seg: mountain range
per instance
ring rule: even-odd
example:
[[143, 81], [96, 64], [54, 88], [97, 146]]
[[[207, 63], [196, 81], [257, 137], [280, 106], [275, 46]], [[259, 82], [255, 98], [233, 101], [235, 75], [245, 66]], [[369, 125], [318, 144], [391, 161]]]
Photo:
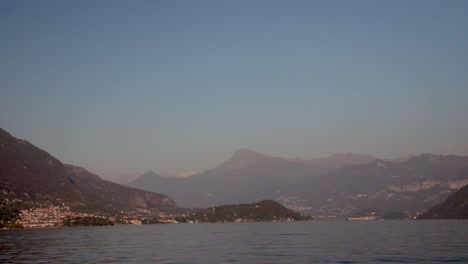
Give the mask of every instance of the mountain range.
[[343, 217], [352, 215], [356, 211], [372, 208], [383, 212], [400, 211], [424, 211], [440, 203], [452, 193], [468, 183], [468, 175], [466, 170], [468, 166], [468, 157], [434, 155], [430, 154], [422, 154], [400, 163], [396, 163], [380, 160], [376, 160], [366, 164], [354, 165], [348, 165], [324, 175], [300, 183], [286, 186], [282, 189], [276, 191], [273, 198], [292, 208], [302, 209], [318, 217]]
[[14, 137], [6, 131], [0, 128], [0, 198], [9, 200], [20, 199], [28, 203], [53, 204], [64, 204], [75, 211], [88, 212], [119, 212], [123, 210], [134, 210], [138, 208], [164, 210], [170, 210], [178, 208], [172, 199], [164, 195], [123, 186], [109, 181], [104, 180], [80, 167], [64, 164], [45, 151], [38, 148], [27, 141]]
[[466, 188], [460, 189], [468, 184], [468, 156], [423, 154], [393, 161], [376, 159], [371, 156], [348, 153], [317, 159], [290, 159], [265, 155], [246, 149], [240, 149], [231, 158], [212, 169], [185, 178], [172, 178], [162, 177], [152, 171], [147, 172], [126, 186], [107, 181], [79, 167], [63, 163], [49, 154], [26, 141], [14, 137], [4, 130], [0, 128], [0, 199], [9, 201], [20, 200], [30, 203], [68, 205], [73, 211], [90, 212], [116, 212], [140, 208], [161, 211], [173, 211], [178, 208], [176, 204], [184, 207], [203, 208], [229, 204], [252, 203], [267, 199], [275, 201], [304, 214], [310, 214], [317, 218], [345, 218], [363, 211], [396, 212], [425, 211], [433, 207], [428, 213], [427, 218], [448, 217], [452, 216], [463, 217], [463, 213], [456, 214], [458, 210], [467, 210]]
[[400, 211], [424, 211], [441, 202], [452, 193], [468, 183], [468, 175], [465, 170], [468, 166], [468, 157], [423, 154], [393, 161], [376, 159], [371, 156], [348, 153], [344, 154], [336, 154], [326, 158], [308, 160], [273, 157], [245, 149], [240, 149], [232, 157], [215, 168], [193, 176], [184, 178], [164, 178], [150, 171], [128, 185], [137, 188], [163, 193], [173, 198], [179, 205], [189, 207], [202, 207], [259, 201], [265, 199], [272, 199], [300, 212], [326, 218], [332, 217], [345, 218], [363, 209], [374, 209], [385, 212]]
[[374, 160], [372, 156], [352, 154], [351, 153], [334, 155], [327, 158], [309, 160], [295, 159], [288, 159], [280, 157], [272, 157], [243, 148], [239, 150], [229, 159], [213, 169], [185, 178], [167, 178], [150, 171], [126, 185], [133, 187], [167, 194], [175, 200], [180, 206], [189, 207], [208, 207], [217, 205], [243, 203], [257, 201], [270, 198], [261, 196], [289, 184], [299, 183], [326, 173], [344, 164], [352, 164]]

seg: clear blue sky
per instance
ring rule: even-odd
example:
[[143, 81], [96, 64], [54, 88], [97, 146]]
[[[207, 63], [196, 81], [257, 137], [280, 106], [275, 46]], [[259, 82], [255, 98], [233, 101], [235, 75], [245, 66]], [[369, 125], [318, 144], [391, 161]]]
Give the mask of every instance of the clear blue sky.
[[276, 156], [311, 158], [329, 155], [338, 152], [352, 152], [369, 154], [382, 158], [391, 158], [424, 152], [468, 155], [468, 1], [391, 0], [371, 1], [50, 1], [5, 1], [0, 2], [0, 127], [44, 149], [64, 162], [82, 166], [102, 176], [144, 172], [149, 169], [162, 173], [209, 169], [217, 165], [241, 147]]

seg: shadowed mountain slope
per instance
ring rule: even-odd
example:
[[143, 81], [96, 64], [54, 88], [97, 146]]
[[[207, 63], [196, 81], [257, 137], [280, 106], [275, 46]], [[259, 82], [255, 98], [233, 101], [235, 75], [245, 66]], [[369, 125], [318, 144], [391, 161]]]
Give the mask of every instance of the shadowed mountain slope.
[[[419, 219], [468, 219], [468, 184], [462, 188], [448, 197], [445, 201], [440, 204], [435, 206], [422, 215], [420, 215]], [[468, 174], [468, 171], [464, 172]]]
[[21, 199], [25, 201], [40, 202], [46, 202], [54, 204], [65, 204], [76, 210], [91, 212], [105, 212], [136, 209], [136, 208], [169, 209], [177, 208], [175, 204], [168, 196], [127, 187], [106, 181], [82, 168], [63, 164], [45, 151], [38, 148], [24, 140], [15, 138], [4, 130], [0, 128], [0, 198], [15, 199]]

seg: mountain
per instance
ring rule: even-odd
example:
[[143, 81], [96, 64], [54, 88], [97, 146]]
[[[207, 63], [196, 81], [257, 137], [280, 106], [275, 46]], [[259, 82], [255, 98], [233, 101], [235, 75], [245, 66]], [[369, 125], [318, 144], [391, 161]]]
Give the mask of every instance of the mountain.
[[175, 203], [167, 196], [152, 192], [149, 192], [124, 186], [102, 179], [98, 176], [93, 174], [82, 168], [66, 164], [64, 165], [69, 177], [79, 188], [78, 193], [81, 199], [86, 201], [86, 206], [92, 211], [100, 207], [104, 210], [111, 208], [115, 211], [121, 209], [150, 208], [163, 210], [176, 208]]
[[385, 212], [396, 211], [408, 211], [425, 210], [441, 202], [452, 193], [468, 183], [468, 175], [466, 171], [468, 164], [468, 157], [434, 155], [429, 153], [413, 157], [404, 162], [397, 163], [381, 160], [375, 160], [367, 164], [353, 165], [348, 165], [324, 175], [296, 184], [290, 185], [276, 192], [275, 200], [280, 202], [291, 208], [310, 213], [318, 217], [347, 217], [362, 209], [371, 208]]
[[410, 155], [410, 156], [403, 157], [399, 157], [391, 160], [390, 161], [394, 163], [398, 163], [405, 162], [414, 157], [415, 157], [414, 155]]
[[115, 183], [122, 185], [124, 185], [140, 177], [142, 175], [138, 173], [125, 173], [127, 174], [122, 174], [114, 176], [110, 176], [102, 177], [103, 179], [108, 180]]
[[158, 209], [162, 210], [175, 209], [176, 205], [169, 197], [160, 194], [127, 187], [104, 180], [82, 168], [71, 165], [65, 165], [45, 151], [38, 148], [27, 141], [16, 138], [4, 130], [0, 128], [0, 198], [13, 199], [20, 199], [27, 202], [46, 204], [65, 204], [75, 211], [94, 212], [115, 212], [125, 210], [133, 210], [137, 208]]
[[264, 162], [268, 162], [270, 160], [275, 159], [275, 158], [255, 152], [245, 148], [242, 148], [235, 152], [233, 156], [228, 160], [224, 162], [215, 168], [218, 172], [224, 171], [225, 172], [235, 170], [243, 169], [253, 164]]
[[368, 163], [376, 159], [369, 155], [364, 155], [352, 153], [337, 153], [325, 158], [320, 158], [307, 160], [303, 161], [314, 166], [328, 168], [333, 169], [337, 169], [341, 167], [346, 165], [350, 165], [363, 164]]
[[302, 182], [324, 174], [344, 164], [353, 164], [376, 159], [370, 156], [353, 154], [349, 153], [333, 155], [329, 157], [313, 161], [298, 159], [288, 159], [281, 157], [273, 157], [255, 152], [249, 149], [243, 148], [234, 153], [231, 158], [212, 169], [186, 178], [164, 178], [152, 172], [147, 172], [138, 179], [128, 184], [128, 186], [163, 193], [173, 198], [179, 206], [190, 207], [207, 207], [225, 204], [249, 203], [275, 197], [275, 192], [289, 185]]
[[[319, 217], [349, 217], [362, 210], [383, 212], [423, 211], [441, 203], [454, 192], [468, 184], [468, 157], [445, 155], [423, 154], [394, 162], [376, 159], [370, 156], [349, 153], [332, 155], [325, 158], [308, 160], [273, 157], [245, 149], [240, 149], [229, 159], [213, 169], [184, 178], [167, 178], [150, 171], [130, 183], [127, 187], [104, 180], [80, 167], [64, 164], [46, 152], [24, 140], [15, 138], [0, 128], [0, 198], [12, 200], [17, 199], [33, 203], [65, 204], [76, 211], [95, 212], [114, 212], [138, 208], [162, 210], [171, 210], [176, 208], [176, 204], [169, 196], [184, 207], [208, 207], [217, 205], [250, 203], [267, 199], [277, 201], [290, 208]], [[446, 199], [453, 204], [458, 198]], [[462, 204], [451, 207], [463, 208]]]
[[165, 178], [158, 175], [153, 172], [147, 172], [138, 179], [127, 185], [136, 188], [163, 193], [173, 198], [178, 205], [185, 207], [207, 207], [224, 204], [235, 204], [251, 202], [266, 199], [262, 194], [288, 184], [299, 182], [303, 180], [311, 178], [329, 171], [329, 169], [318, 168], [307, 164], [279, 157], [273, 157], [257, 153], [247, 149], [240, 149], [228, 160], [213, 169], [189, 177], [181, 178]]
[[166, 178], [161, 176], [150, 170], [139, 177], [133, 181], [131, 182], [133, 183], [137, 183], [154, 185], [158, 185], [163, 184], [163, 183]]
[[[468, 219], [468, 184], [462, 188], [448, 197], [445, 201], [440, 204], [435, 206], [429, 210], [418, 217], [420, 219]], [[465, 173], [468, 174], [468, 170], [465, 170]]]

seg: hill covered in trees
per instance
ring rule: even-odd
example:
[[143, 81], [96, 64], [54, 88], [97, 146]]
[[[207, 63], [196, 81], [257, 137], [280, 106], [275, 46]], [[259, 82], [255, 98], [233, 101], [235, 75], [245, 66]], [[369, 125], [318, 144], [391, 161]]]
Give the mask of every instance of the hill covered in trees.
[[311, 217], [305, 217], [289, 209], [274, 201], [269, 200], [265, 200], [257, 203], [233, 205], [224, 205], [207, 208], [193, 213], [185, 218], [177, 219], [182, 222], [258, 222], [281, 221], [290, 221], [311, 220]]

